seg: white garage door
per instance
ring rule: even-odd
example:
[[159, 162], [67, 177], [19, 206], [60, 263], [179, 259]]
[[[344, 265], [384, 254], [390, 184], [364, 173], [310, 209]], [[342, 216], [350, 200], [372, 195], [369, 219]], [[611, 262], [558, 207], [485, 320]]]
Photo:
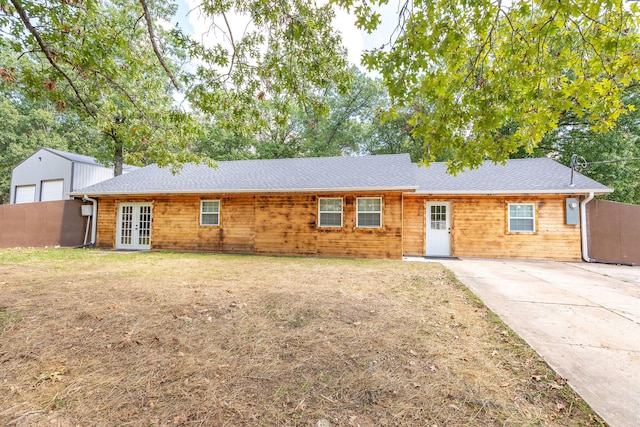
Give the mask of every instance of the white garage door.
[[41, 196], [41, 201], [63, 200], [63, 180], [49, 180], [47, 181], [42, 181]]
[[24, 203], [30, 203], [35, 202], [35, 185], [26, 185], [24, 186], [16, 186], [15, 193], [15, 204]]

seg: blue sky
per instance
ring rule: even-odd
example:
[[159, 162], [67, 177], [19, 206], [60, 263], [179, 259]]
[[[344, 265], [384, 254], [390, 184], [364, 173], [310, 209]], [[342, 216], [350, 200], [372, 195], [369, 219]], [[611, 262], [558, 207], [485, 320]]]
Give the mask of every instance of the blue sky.
[[178, 10], [175, 17], [177, 22], [182, 29], [191, 34], [194, 32], [194, 28], [188, 18], [189, 10], [190, 10], [188, 6], [184, 0], [177, 0]]

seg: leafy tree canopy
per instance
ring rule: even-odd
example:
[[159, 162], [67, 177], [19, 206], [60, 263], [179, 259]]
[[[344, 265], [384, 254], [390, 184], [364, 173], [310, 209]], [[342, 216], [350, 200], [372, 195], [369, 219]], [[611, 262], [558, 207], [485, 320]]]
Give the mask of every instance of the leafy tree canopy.
[[[0, 48], [14, 52], [9, 59], [0, 64], [0, 78], [14, 86], [14, 90], [36, 99], [49, 99], [60, 111], [73, 109], [108, 138], [95, 142], [104, 147], [104, 161], [114, 160], [116, 167], [124, 160], [133, 163], [179, 164], [185, 161], [198, 160], [191, 145], [202, 131], [194, 113], [215, 114], [222, 126], [231, 129], [256, 129], [268, 122], [261, 111], [265, 100], [284, 99], [281, 107], [285, 110], [295, 103], [320, 112], [323, 107], [313, 102], [314, 88], [332, 82], [342, 87], [350, 82], [351, 75], [347, 67], [345, 51], [331, 24], [333, 11], [330, 5], [318, 6], [311, 0], [278, 1], [264, 0], [205, 1], [194, 13], [201, 13], [211, 20], [211, 35], [197, 41], [177, 29], [166, 30], [157, 23], [169, 21], [177, 9], [171, 0], [67, 0], [61, 1], [33, 0], [0, 0]], [[186, 99], [195, 110], [179, 108], [175, 99]], [[244, 18], [246, 26], [231, 25], [231, 16]]]
[[[312, 0], [233, 0], [205, 1], [190, 13], [201, 14], [211, 21], [210, 33], [197, 41], [176, 28], [168, 29], [158, 23], [170, 21], [177, 9], [174, 0], [0, 0], [0, 48], [12, 53], [0, 63], [0, 78], [15, 91], [32, 99], [45, 100], [61, 111], [71, 111], [98, 130], [101, 136], [95, 140], [104, 161], [171, 164], [200, 159], [210, 150], [191, 144], [213, 129], [224, 140], [209, 147], [221, 153], [229, 143], [240, 147], [226, 157], [323, 155], [365, 147], [368, 152], [410, 151], [415, 159], [422, 152], [426, 161], [451, 156], [451, 171], [480, 164], [486, 157], [501, 162], [520, 150], [530, 153], [567, 118], [574, 117], [587, 123], [590, 132], [614, 129], [616, 121], [635, 109], [633, 100], [622, 95], [640, 79], [638, 20], [638, 5], [606, 0], [596, 2], [586, 1], [415, 0], [399, 4], [398, 26], [385, 45], [365, 53], [362, 64], [381, 75], [393, 105], [380, 126], [365, 126], [351, 109], [360, 98], [341, 97], [359, 84], [346, 62], [345, 50], [333, 26], [333, 4], [318, 5]], [[373, 5], [389, 1], [333, 0], [356, 15], [359, 27], [370, 31], [379, 26], [381, 18]], [[371, 135], [386, 139], [400, 134], [402, 143], [376, 145]], [[176, 99], [185, 99], [193, 110], [181, 108]], [[372, 93], [363, 84], [361, 94]]]
[[[574, 154], [578, 155], [578, 171], [614, 189], [613, 193], [602, 198], [627, 203], [640, 204], [640, 111], [634, 110], [620, 117], [613, 128], [605, 132], [597, 132], [592, 129], [592, 123], [582, 118], [569, 114], [562, 117], [557, 128], [545, 136], [532, 154], [536, 156], [550, 156], [568, 166]], [[623, 95], [623, 103], [637, 106], [640, 101], [640, 86], [635, 86], [627, 89]], [[530, 156], [522, 150], [513, 157]], [[509, 128], [503, 131], [510, 132]]]
[[[625, 88], [638, 83], [640, 77], [638, 24], [640, 15], [637, 4], [608, 0], [599, 1], [581, 0], [568, 1], [534, 0], [508, 2], [497, 0], [415, 0], [402, 3], [399, 8], [400, 16], [396, 31], [385, 46], [365, 52], [362, 63], [370, 69], [380, 72], [397, 109], [413, 110], [410, 122], [414, 137], [424, 140], [426, 160], [433, 159], [435, 154], [447, 150], [454, 156], [449, 168], [455, 172], [466, 166], [477, 166], [486, 158], [502, 161], [521, 148], [530, 153], [548, 132], [553, 131], [564, 116], [571, 115], [589, 121], [592, 130], [603, 131], [613, 128], [618, 117], [636, 108], [622, 97]], [[359, 28], [371, 31], [378, 27], [382, 17], [368, 0], [335, 0], [357, 15]], [[514, 126], [514, 131], [506, 134], [499, 130], [508, 125]]]
[[388, 96], [380, 81], [354, 69], [352, 82], [343, 92], [333, 83], [307, 96], [313, 96], [311, 104], [325, 108], [308, 108], [304, 105], [291, 105], [285, 109], [280, 98], [262, 102], [261, 118], [269, 122], [256, 132], [247, 133], [224, 128], [216, 117], [207, 122], [205, 131], [194, 147], [197, 152], [218, 160], [231, 160], [255, 158], [271, 158], [337, 156], [348, 154], [410, 153], [413, 161], [419, 161], [423, 155], [422, 143], [411, 136], [411, 126], [407, 124], [408, 114], [392, 120], [384, 119], [385, 112], [390, 106]]
[[4, 96], [0, 96], [0, 115], [2, 122], [0, 129], [0, 204], [9, 202], [11, 174], [12, 168], [30, 155], [37, 149], [44, 146], [61, 150], [94, 155], [98, 154], [92, 142], [101, 138], [101, 135], [89, 126], [74, 113], [69, 111], [63, 112], [56, 111], [55, 106], [45, 101], [39, 102], [33, 102], [23, 99], [10, 99]]
[[[5, 32], [0, 44], [5, 56], [0, 72], [4, 81], [12, 85], [11, 89], [36, 100], [47, 100], [53, 103], [58, 111], [72, 110], [105, 136], [93, 142], [101, 147], [99, 158], [106, 163], [115, 163], [115, 174], [121, 173], [121, 162], [142, 163], [149, 160], [163, 164], [183, 160], [187, 143], [197, 127], [190, 116], [176, 107], [171, 93], [179, 87], [177, 62], [182, 52], [168, 48], [162, 51], [159, 45], [163, 32], [153, 26], [154, 21], [145, 3], [128, 0], [94, 1], [75, 1], [0, 0], [0, 26]], [[172, 12], [171, 6], [158, 1], [154, 10], [157, 18], [168, 17]]]

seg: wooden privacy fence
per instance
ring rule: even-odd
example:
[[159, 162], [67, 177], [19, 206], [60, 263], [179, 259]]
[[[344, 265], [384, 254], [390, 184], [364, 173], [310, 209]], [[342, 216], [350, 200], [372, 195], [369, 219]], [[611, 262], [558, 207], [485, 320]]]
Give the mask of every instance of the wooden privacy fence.
[[587, 220], [589, 257], [597, 262], [634, 265], [640, 265], [640, 206], [602, 200], [593, 200], [587, 204]]
[[85, 235], [86, 217], [81, 216], [81, 208], [82, 202], [78, 200], [62, 200], [58, 201], [5, 205], [0, 205], [0, 248], [23, 247], [37, 247], [54, 246], [71, 247], [83, 245]]

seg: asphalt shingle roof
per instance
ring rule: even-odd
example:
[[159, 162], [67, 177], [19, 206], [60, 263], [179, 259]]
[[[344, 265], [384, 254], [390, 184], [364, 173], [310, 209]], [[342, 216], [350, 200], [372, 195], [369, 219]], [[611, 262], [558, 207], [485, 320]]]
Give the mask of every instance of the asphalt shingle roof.
[[408, 154], [367, 156], [283, 159], [269, 160], [220, 161], [215, 169], [204, 165], [187, 164], [175, 175], [169, 169], [151, 165], [74, 192], [73, 195], [152, 194], [231, 192], [293, 192], [316, 191], [397, 190], [415, 191], [424, 194], [510, 194], [543, 193], [570, 194], [594, 192], [607, 194], [611, 189], [578, 173], [574, 174], [574, 185], [570, 187], [571, 169], [547, 158], [523, 159], [510, 160], [504, 165], [487, 162], [477, 169], [466, 171], [454, 176], [447, 173], [445, 163], [433, 163], [428, 167], [419, 167], [411, 162]]
[[528, 159], [516, 159], [508, 160], [504, 165], [486, 161], [479, 168], [462, 172], [454, 176], [446, 173], [446, 163], [433, 163], [428, 167], [418, 167], [417, 175], [418, 193], [435, 194], [504, 194], [527, 193], [585, 193], [589, 192], [602, 193], [610, 193], [611, 189], [579, 173], [574, 173], [573, 186], [570, 186], [571, 178], [571, 169], [549, 158], [532, 158]]
[[186, 164], [175, 176], [169, 169], [151, 165], [129, 173], [74, 192], [73, 194], [148, 194], [171, 193], [232, 192], [283, 192], [337, 190], [411, 190], [416, 188], [414, 167], [408, 154], [396, 155], [309, 158], [262, 160], [226, 161], [217, 162], [217, 168], [211, 168], [205, 165]]

